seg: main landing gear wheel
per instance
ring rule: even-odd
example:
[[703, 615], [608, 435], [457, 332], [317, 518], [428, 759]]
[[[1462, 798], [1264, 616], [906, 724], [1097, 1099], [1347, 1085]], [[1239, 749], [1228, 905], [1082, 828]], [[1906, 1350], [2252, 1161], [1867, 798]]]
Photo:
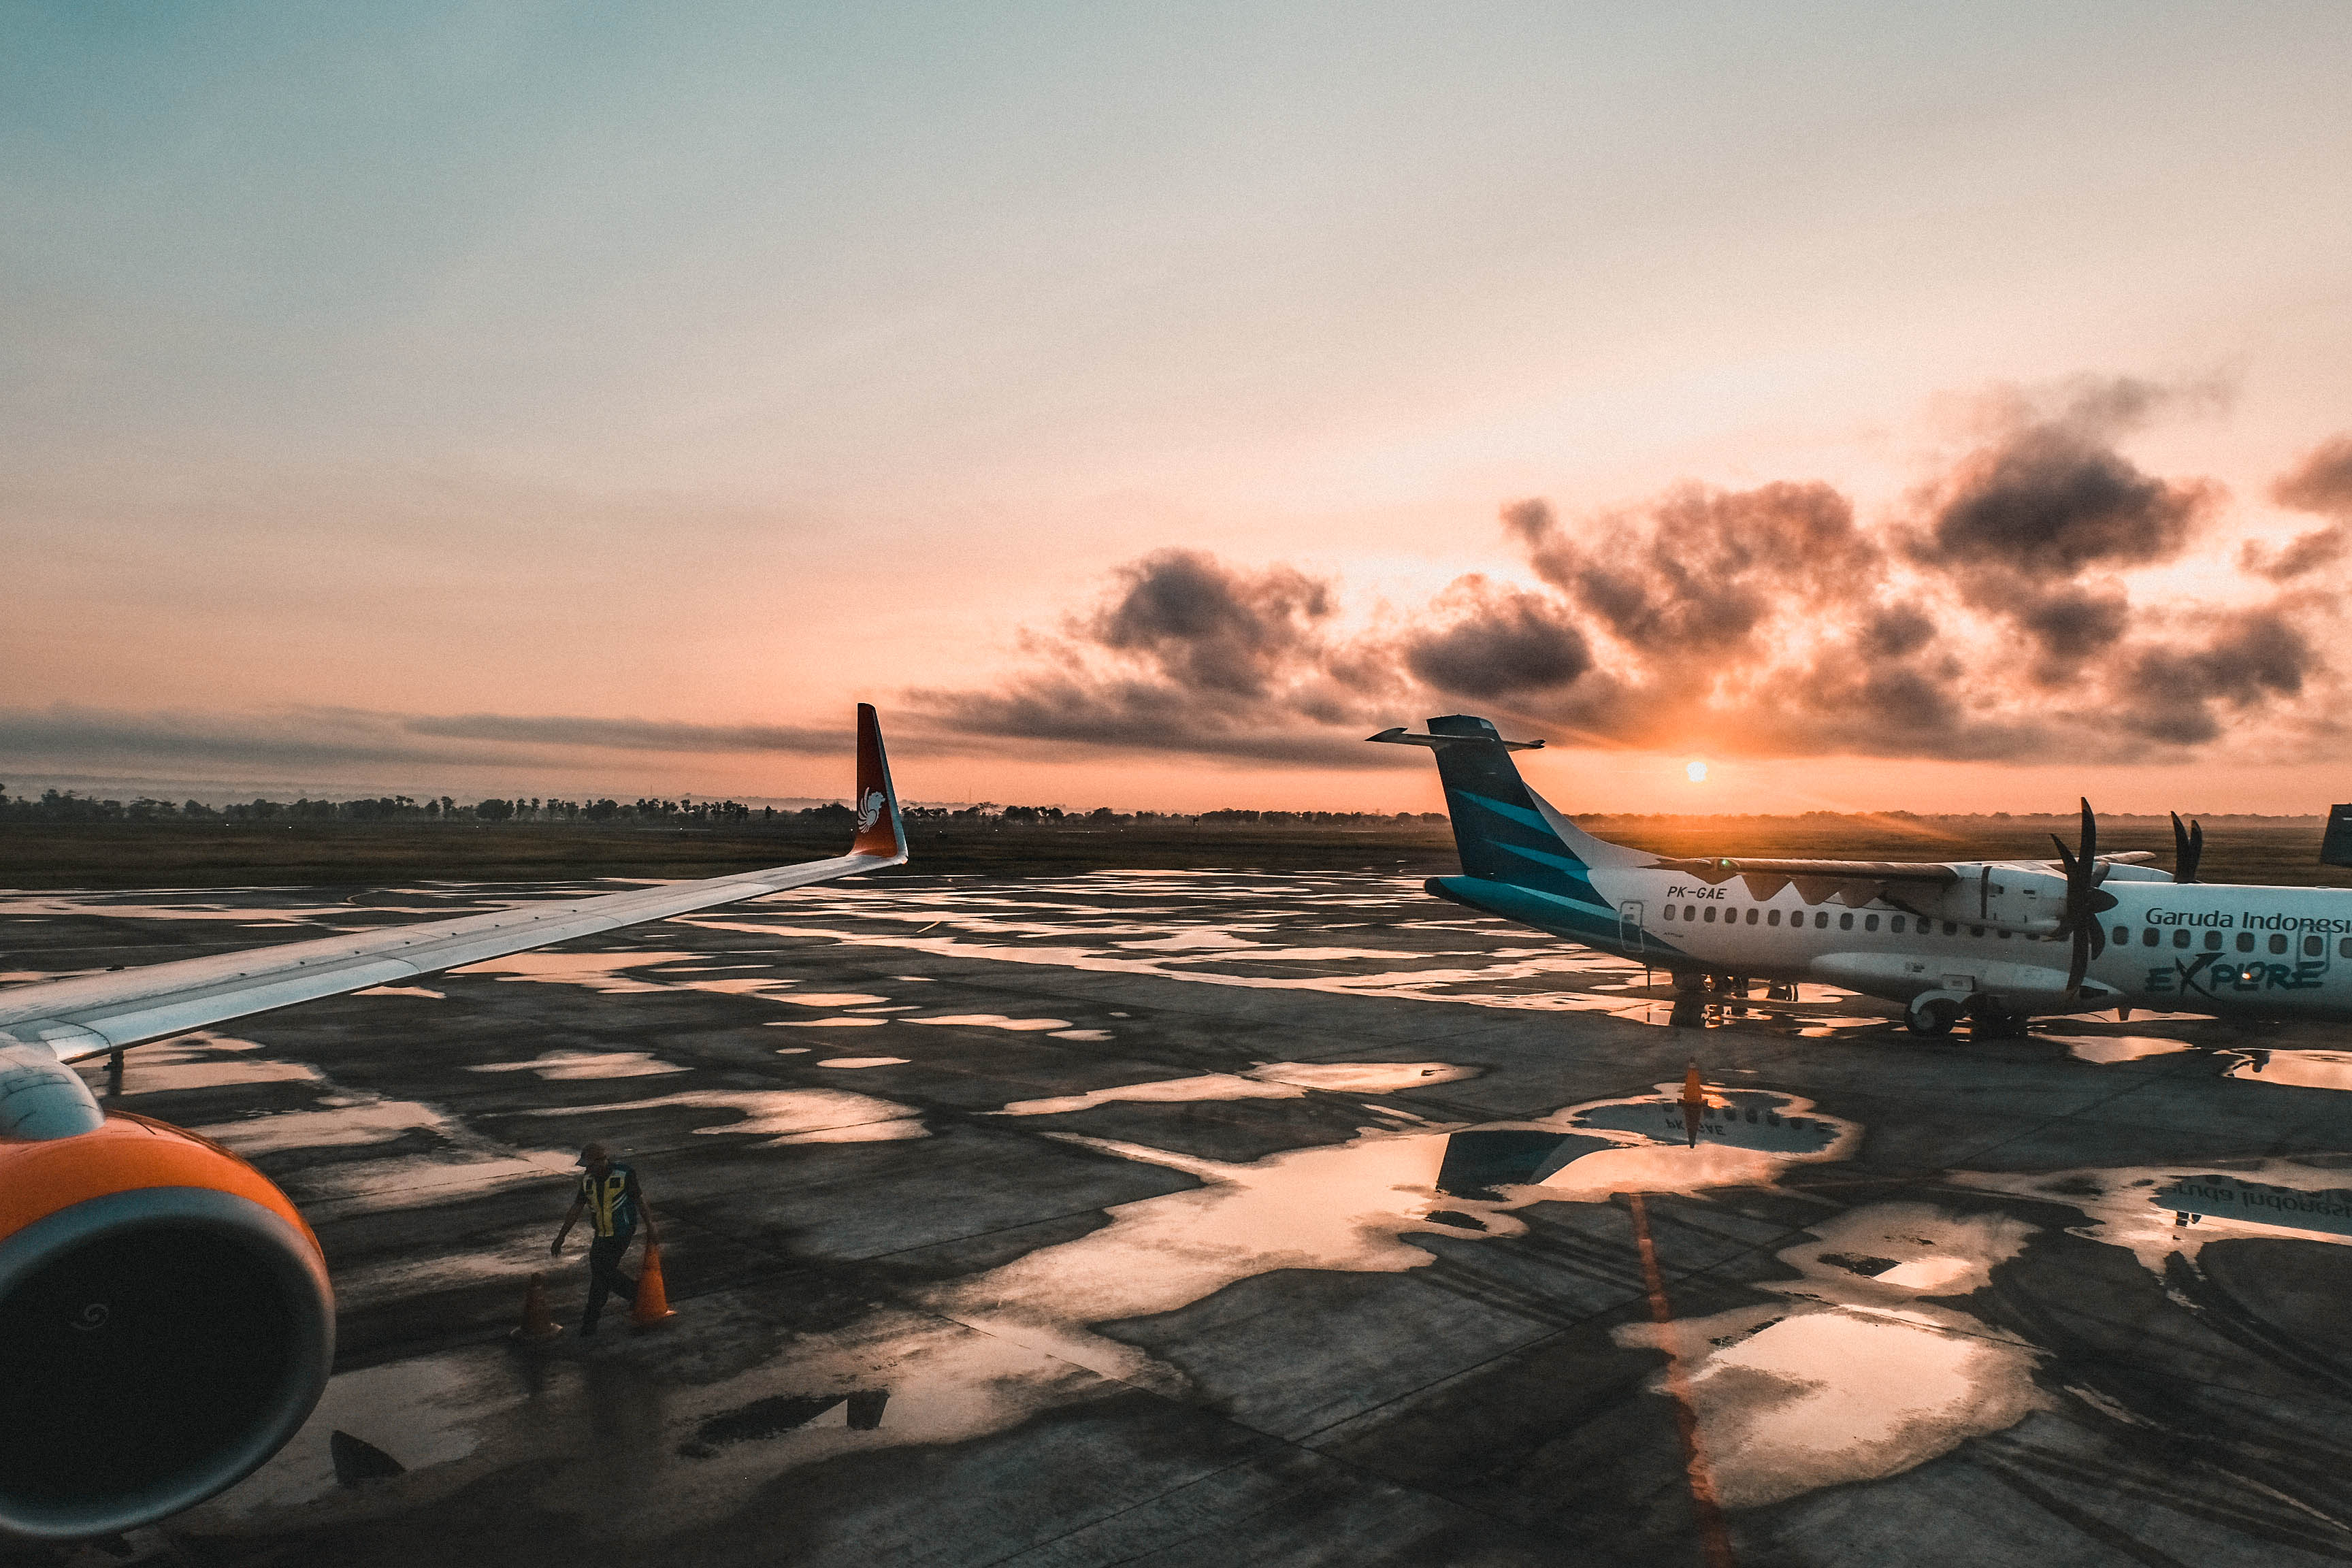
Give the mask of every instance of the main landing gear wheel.
[[1906, 1023], [1911, 1032], [1923, 1036], [1941, 1036], [1948, 1033], [1960, 1016], [1960, 1005], [1948, 997], [1930, 997], [1915, 1002], [1906, 1011]]

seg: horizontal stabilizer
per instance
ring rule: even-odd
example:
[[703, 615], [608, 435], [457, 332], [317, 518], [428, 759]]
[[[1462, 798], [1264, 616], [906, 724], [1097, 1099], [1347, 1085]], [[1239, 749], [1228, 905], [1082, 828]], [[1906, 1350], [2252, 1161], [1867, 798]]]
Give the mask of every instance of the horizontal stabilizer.
[[1522, 742], [1505, 741], [1493, 734], [1434, 734], [1409, 732], [1402, 727], [1392, 727], [1366, 739], [1373, 742], [1409, 744], [1437, 748], [1463, 744], [1497, 745], [1507, 752], [1542, 749], [1546, 743], [1542, 739]]

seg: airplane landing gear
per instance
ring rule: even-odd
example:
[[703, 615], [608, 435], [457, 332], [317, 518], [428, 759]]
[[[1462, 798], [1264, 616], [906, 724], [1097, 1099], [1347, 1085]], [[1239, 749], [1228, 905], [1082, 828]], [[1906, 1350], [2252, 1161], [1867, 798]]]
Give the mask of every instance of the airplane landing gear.
[[1986, 1039], [2012, 1039], [2028, 1037], [2030, 1018], [2018, 1014], [1979, 1006], [1971, 1016], [1971, 1033], [1975, 1037]]
[[1948, 1033], [1961, 1016], [1961, 1005], [1952, 997], [1928, 993], [1914, 1000], [1906, 1010], [1906, 1024], [1911, 1032], [1923, 1036], [1941, 1036]]

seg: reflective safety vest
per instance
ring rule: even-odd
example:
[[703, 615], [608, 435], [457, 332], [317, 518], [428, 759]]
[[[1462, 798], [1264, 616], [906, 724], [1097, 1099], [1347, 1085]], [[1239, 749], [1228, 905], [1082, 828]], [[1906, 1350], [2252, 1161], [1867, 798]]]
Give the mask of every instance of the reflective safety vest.
[[610, 1165], [601, 1184], [593, 1173], [583, 1172], [578, 1194], [593, 1222], [596, 1235], [602, 1238], [633, 1231], [637, 1222], [636, 1201], [630, 1190], [634, 1176], [633, 1167], [615, 1163]]

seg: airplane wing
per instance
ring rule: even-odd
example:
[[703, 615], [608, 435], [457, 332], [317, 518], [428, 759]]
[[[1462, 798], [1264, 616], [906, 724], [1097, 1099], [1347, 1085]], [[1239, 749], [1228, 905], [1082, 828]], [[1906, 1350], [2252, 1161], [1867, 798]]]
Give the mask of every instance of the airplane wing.
[[[1742, 878], [1752, 898], [1767, 900], [1792, 883], [1806, 904], [1818, 904], [1832, 898], [1856, 908], [1885, 897], [1903, 908], [1915, 908], [1892, 890], [1906, 889], [1928, 891], [1952, 886], [1983, 871], [1980, 865], [1965, 871], [1951, 863], [1741, 858], [1661, 858], [1653, 859], [1645, 868], [1679, 871], [1709, 885]], [[2095, 857], [2108, 866], [2138, 866], [2155, 858], [2149, 851], [2126, 851]], [[2056, 862], [2031, 862], [2057, 873]]]
[[1954, 883], [1961, 875], [1951, 864], [1738, 858], [1659, 858], [1648, 868], [1676, 870], [1712, 885], [1738, 876], [1764, 876], [1788, 879], [1812, 878], [1881, 882]]
[[857, 705], [857, 833], [848, 854], [837, 858], [561, 902], [530, 904], [480, 914], [201, 958], [160, 963], [116, 973], [0, 988], [0, 1045], [39, 1045], [68, 1063], [277, 1008], [409, 979], [564, 941], [902, 864], [909, 857], [874, 708]]

